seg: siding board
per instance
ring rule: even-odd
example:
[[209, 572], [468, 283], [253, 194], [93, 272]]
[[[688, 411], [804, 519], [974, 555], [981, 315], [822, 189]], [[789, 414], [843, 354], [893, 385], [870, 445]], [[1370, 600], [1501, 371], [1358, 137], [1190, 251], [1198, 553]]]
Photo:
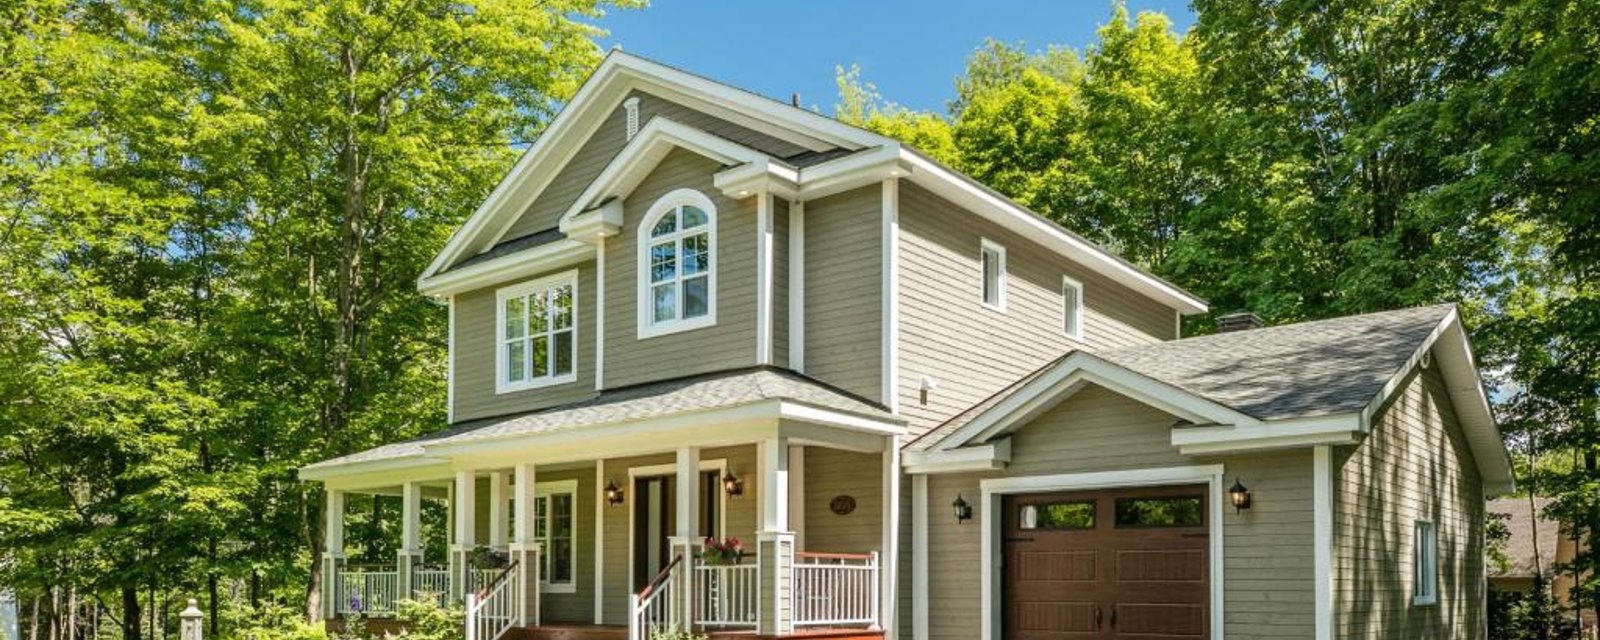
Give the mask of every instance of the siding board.
[[866, 398], [882, 400], [881, 328], [882, 308], [881, 186], [876, 184], [805, 203], [805, 220], [805, 360], [806, 374]]

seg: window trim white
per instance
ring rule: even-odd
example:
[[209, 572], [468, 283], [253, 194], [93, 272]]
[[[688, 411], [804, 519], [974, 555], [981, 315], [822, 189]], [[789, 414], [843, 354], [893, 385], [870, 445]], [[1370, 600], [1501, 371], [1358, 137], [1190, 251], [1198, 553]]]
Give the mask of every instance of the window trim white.
[[[700, 191], [689, 188], [680, 188], [667, 193], [653, 203], [638, 225], [637, 235], [636, 292], [637, 322], [637, 339], [644, 339], [715, 326], [717, 321], [718, 275], [720, 261], [717, 252], [718, 211], [712, 200]], [[710, 256], [710, 265], [707, 278], [707, 314], [696, 318], [671, 320], [659, 322], [654, 321], [649, 268], [649, 251], [652, 240], [650, 230], [661, 216], [683, 205], [692, 205], [707, 213], [708, 252]]]
[[[580, 314], [581, 310], [578, 271], [574, 269], [500, 288], [496, 291], [494, 340], [495, 362], [495, 391], [497, 395], [553, 386], [575, 382], [579, 373]], [[571, 285], [572, 290], [572, 330], [573, 334], [572, 371], [563, 375], [550, 375], [513, 382], [508, 379], [506, 368], [505, 303], [510, 298], [525, 296], [533, 291], [561, 284]]]
[[[535, 483], [535, 500], [545, 500], [554, 495], [567, 495], [571, 498], [572, 540], [568, 554], [572, 571], [570, 580], [563, 582], [553, 582], [540, 578], [540, 591], [546, 593], [576, 593], [578, 585], [578, 561], [577, 550], [579, 538], [580, 515], [581, 511], [578, 507], [578, 481], [574, 479]], [[547, 542], [549, 535], [549, 529], [547, 524], [544, 536], [537, 536], [537, 524], [535, 524], [535, 540], [540, 543], [541, 553], [541, 562], [545, 562], [544, 556], [548, 554], [550, 547]], [[537, 506], [531, 512], [537, 515]]]
[[1413, 593], [1412, 605], [1417, 606], [1429, 606], [1438, 604], [1438, 578], [1439, 574], [1438, 553], [1438, 533], [1437, 526], [1433, 521], [1418, 519], [1413, 522], [1413, 583], [1412, 587]]
[[[986, 308], [1001, 312], [1006, 311], [1007, 301], [1007, 254], [1005, 246], [986, 238], [980, 238], [979, 268], [980, 282], [979, 292], [981, 304]], [[996, 302], [992, 304], [988, 301], [986, 293], [988, 286], [987, 272], [984, 267], [985, 261], [985, 254], [990, 252], [996, 253], [997, 259]]]
[[[1070, 339], [1082, 342], [1084, 337], [1084, 319], [1085, 315], [1084, 286], [1081, 281], [1063, 274], [1062, 283], [1062, 327], [1064, 335]], [[1069, 288], [1075, 291], [1075, 305], [1069, 309], [1066, 304], [1066, 292]], [[1072, 321], [1073, 331], [1067, 331], [1069, 317]]]

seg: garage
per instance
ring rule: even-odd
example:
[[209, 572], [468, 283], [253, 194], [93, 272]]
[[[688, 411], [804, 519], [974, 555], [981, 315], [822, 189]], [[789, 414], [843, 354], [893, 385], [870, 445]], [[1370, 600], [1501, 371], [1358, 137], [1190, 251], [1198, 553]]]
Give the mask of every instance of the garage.
[[1002, 500], [1004, 637], [1008, 640], [1033, 640], [1075, 638], [1163, 639], [1184, 638], [1205, 639], [1209, 634], [1209, 556], [1207, 486], [1206, 485], [1009, 495]]

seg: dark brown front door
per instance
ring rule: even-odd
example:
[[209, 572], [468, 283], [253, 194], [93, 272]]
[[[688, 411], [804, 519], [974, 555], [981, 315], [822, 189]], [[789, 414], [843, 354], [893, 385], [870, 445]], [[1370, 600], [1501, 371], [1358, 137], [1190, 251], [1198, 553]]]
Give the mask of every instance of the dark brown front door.
[[1004, 627], [1007, 640], [1131, 639], [1207, 639], [1209, 627], [1209, 553], [1205, 486], [1172, 487], [1008, 496], [1002, 501], [1004, 540]]

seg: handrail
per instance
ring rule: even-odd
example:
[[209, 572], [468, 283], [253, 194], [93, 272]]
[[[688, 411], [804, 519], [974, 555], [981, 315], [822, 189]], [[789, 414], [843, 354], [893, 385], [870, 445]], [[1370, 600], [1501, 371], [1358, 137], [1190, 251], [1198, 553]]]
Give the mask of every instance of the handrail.
[[493, 578], [478, 589], [475, 593], [480, 597], [499, 585], [503, 581], [507, 579], [513, 570], [517, 568], [520, 561], [513, 561]]
[[513, 561], [482, 588], [466, 596], [465, 640], [498, 640], [519, 619], [518, 602], [520, 596], [517, 583], [508, 579], [512, 572], [518, 568], [518, 562]]
[[683, 555], [677, 555], [667, 565], [660, 570], [653, 580], [649, 583], [637, 594], [640, 599], [647, 599], [653, 591], [659, 588], [662, 583], [670, 576], [673, 569], [681, 563], [683, 559]]
[[629, 598], [629, 625], [628, 636], [629, 640], [646, 640], [654, 629], [675, 626], [679, 621], [672, 607], [662, 608], [660, 598], [665, 597], [670, 601], [672, 597], [673, 583], [670, 579], [677, 568], [684, 561], [681, 554], [672, 559], [640, 592]]
[[845, 553], [823, 552], [795, 552], [794, 555], [797, 560], [804, 559], [868, 561], [874, 559], [874, 554], [870, 553]]

